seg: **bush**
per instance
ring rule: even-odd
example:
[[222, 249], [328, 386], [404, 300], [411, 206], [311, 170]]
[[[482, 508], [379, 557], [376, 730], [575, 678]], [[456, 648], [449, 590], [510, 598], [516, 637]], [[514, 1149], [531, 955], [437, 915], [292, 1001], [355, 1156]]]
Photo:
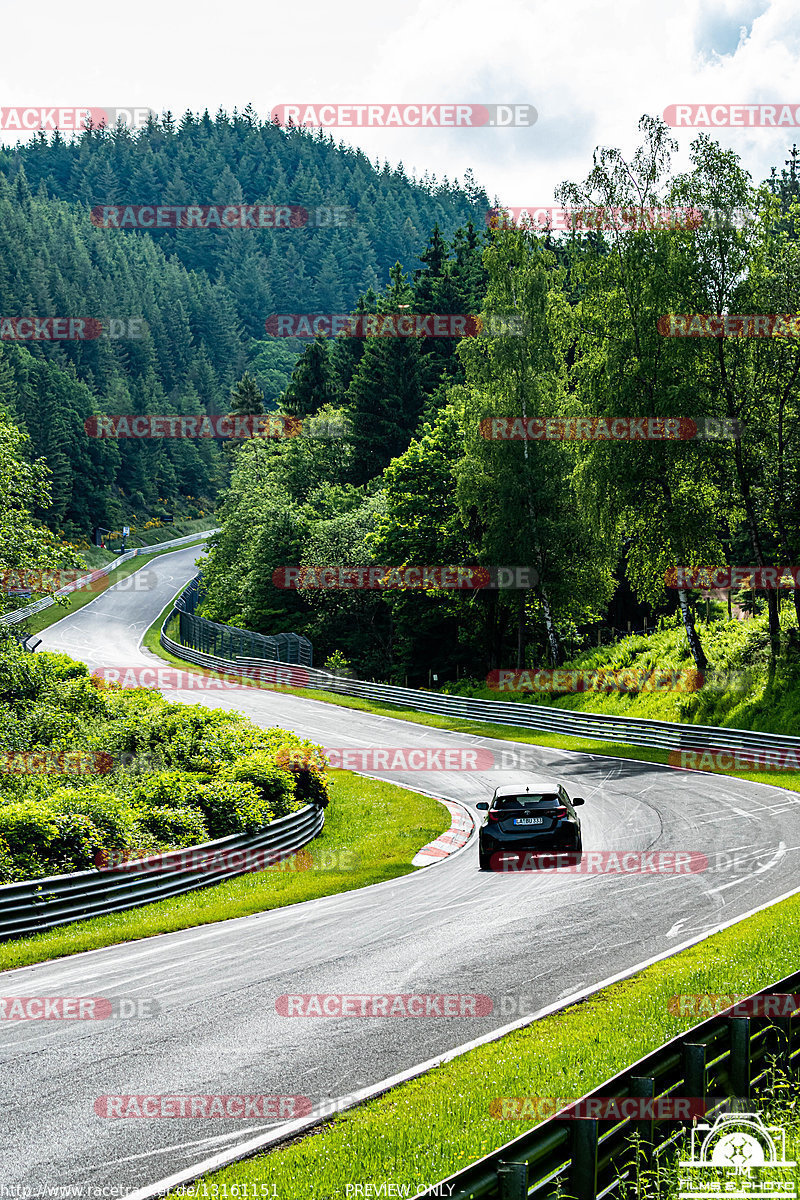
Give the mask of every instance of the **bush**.
[[273, 820], [273, 812], [252, 783], [217, 778], [203, 787], [202, 808], [211, 838], [215, 839], [239, 832], [254, 832]]
[[141, 816], [141, 826], [163, 847], [180, 847], [198, 844], [209, 840], [209, 830], [201, 811], [193, 807], [179, 807], [165, 806], [150, 808]]
[[261, 799], [276, 816], [283, 816], [294, 810], [295, 779], [293, 773], [276, 763], [274, 754], [265, 748], [252, 752], [239, 759], [235, 763], [225, 767], [219, 773], [218, 779], [251, 784], [258, 792]]
[[0, 806], [0, 842], [10, 849], [21, 879], [46, 874], [51, 856], [51, 849], [59, 834], [59, 830], [51, 815], [40, 805], [30, 800]]
[[79, 814], [90, 819], [94, 830], [95, 848], [116, 849], [137, 848], [142, 842], [137, 820], [138, 814], [126, 799], [92, 786], [80, 788], [61, 788], [52, 793], [41, 805], [54, 819], [60, 815], [72, 816]]
[[8, 845], [4, 839], [0, 837], [0, 884], [11, 882], [17, 880], [17, 875], [15, 867]]

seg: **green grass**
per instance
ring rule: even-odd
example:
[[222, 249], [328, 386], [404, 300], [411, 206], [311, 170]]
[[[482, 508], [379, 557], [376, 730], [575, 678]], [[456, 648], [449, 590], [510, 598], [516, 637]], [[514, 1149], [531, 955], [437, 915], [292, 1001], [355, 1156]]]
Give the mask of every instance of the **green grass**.
[[[352, 890], [401, 876], [415, 870], [410, 863], [417, 851], [451, 825], [448, 811], [434, 799], [388, 783], [367, 779], [345, 771], [331, 771], [331, 799], [323, 832], [307, 847], [312, 866], [303, 870], [270, 870], [240, 876], [227, 882], [128, 911], [78, 922], [62, 928], [0, 944], [0, 970], [11, 969], [84, 951], [269, 910], [315, 898]], [[333, 861], [340, 869], [326, 868]]]
[[[391, 1184], [412, 1188], [439, 1181], [524, 1132], [531, 1120], [498, 1120], [489, 1114], [493, 1099], [508, 1096], [579, 1098], [698, 1020], [671, 1014], [667, 1005], [672, 995], [692, 993], [753, 993], [800, 968], [800, 896], [795, 896], [648, 968], [582, 1002], [466, 1054], [352, 1111], [335, 1115], [318, 1133], [205, 1177], [205, 1186], [224, 1196], [223, 1186], [240, 1185], [239, 1194], [301, 1197], [305, 1200], [341, 1200], [349, 1183]], [[454, 1033], [453, 1041], [468, 1041], [472, 1036], [467, 1019]], [[287, 1079], [283, 1092], [302, 1091], [298, 1081]], [[241, 1092], [255, 1091], [245, 1079], [241, 1081]], [[242, 1192], [241, 1185], [255, 1185], [256, 1191]]]
[[[26, 631], [32, 634], [36, 634], [77, 611], [110, 587], [145, 567], [154, 559], [174, 551], [161, 550], [148, 555], [138, 556], [125, 562], [109, 575], [95, 581], [91, 588], [76, 590], [65, 597], [66, 603], [56, 603], [27, 618], [23, 624]], [[90, 569], [95, 569], [118, 556], [106, 553], [105, 562], [90, 563]], [[190, 548], [193, 543], [187, 543], [186, 548]]]
[[[697, 623], [697, 631], [709, 662], [709, 682], [696, 691], [656, 690], [633, 693], [594, 691], [556, 696], [546, 693], [500, 692], [474, 680], [445, 686], [448, 693], [619, 716], [684, 722], [788, 734], [795, 733], [800, 725], [800, 664], [795, 647], [793, 658], [786, 653], [790, 640], [796, 644], [797, 627], [793, 604], [784, 598], [780, 612], [783, 652], [772, 678], [769, 673], [769, 639], [766, 613], [744, 621], [715, 620]], [[631, 636], [611, 645], [586, 650], [565, 664], [565, 669], [686, 672], [694, 668], [682, 624], [669, 622], [650, 636]], [[722, 689], [712, 685], [715, 672], [740, 676]]]

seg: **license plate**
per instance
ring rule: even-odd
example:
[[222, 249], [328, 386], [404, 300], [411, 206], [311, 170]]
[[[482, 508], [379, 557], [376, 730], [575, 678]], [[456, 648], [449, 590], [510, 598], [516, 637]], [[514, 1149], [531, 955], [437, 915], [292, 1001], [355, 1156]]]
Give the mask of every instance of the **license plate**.
[[515, 818], [513, 822], [516, 825], [535, 825], [543, 823], [543, 817], [525, 817], [523, 818]]

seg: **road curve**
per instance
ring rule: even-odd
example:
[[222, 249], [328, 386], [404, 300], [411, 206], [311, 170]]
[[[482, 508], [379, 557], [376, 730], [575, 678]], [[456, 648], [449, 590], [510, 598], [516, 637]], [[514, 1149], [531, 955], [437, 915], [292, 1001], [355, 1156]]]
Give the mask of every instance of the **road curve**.
[[[3, 1183], [39, 1188], [85, 1184], [114, 1186], [116, 1195], [144, 1186], [276, 1125], [271, 1119], [110, 1119], [96, 1115], [93, 1102], [102, 1095], [304, 1095], [316, 1103], [375, 1083], [662, 952], [795, 888], [800, 819], [797, 797], [780, 789], [626, 760], [521, 745], [433, 729], [276, 692], [205, 692], [202, 703], [239, 709], [261, 726], [278, 724], [331, 746], [477, 747], [523, 750], [540, 769], [557, 772], [573, 792], [587, 799], [581, 812], [586, 848], [617, 850], [686, 850], [729, 855], [736, 867], [691, 874], [480, 874], [475, 847], [395, 881], [270, 912], [118, 946], [2, 974], [2, 996], [93, 996], [154, 998], [161, 1012], [151, 1019], [90, 1022], [3, 1021], [0, 1156]], [[196, 547], [155, 559], [148, 567], [154, 586], [143, 592], [123, 582], [44, 632], [40, 649], [64, 651], [94, 667], [152, 665], [158, 660], [137, 646], [145, 629], [195, 571]], [[495, 1011], [489, 1016], [402, 1018], [288, 1018], [276, 1014], [275, 1001], [283, 993], [476, 993], [492, 996]], [[513, 774], [493, 771], [373, 773], [472, 807]], [[196, 703], [198, 692], [164, 692]]]

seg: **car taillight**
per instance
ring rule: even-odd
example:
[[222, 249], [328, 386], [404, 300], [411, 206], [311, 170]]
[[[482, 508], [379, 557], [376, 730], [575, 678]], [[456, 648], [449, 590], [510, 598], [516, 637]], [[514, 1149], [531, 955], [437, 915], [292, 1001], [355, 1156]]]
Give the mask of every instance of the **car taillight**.
[[488, 814], [488, 822], [497, 822], [499, 819], [499, 813], [495, 811], [490, 811]]
[[552, 816], [558, 818], [563, 817], [567, 815], [567, 811], [566, 807], [560, 806], [550, 812]]

